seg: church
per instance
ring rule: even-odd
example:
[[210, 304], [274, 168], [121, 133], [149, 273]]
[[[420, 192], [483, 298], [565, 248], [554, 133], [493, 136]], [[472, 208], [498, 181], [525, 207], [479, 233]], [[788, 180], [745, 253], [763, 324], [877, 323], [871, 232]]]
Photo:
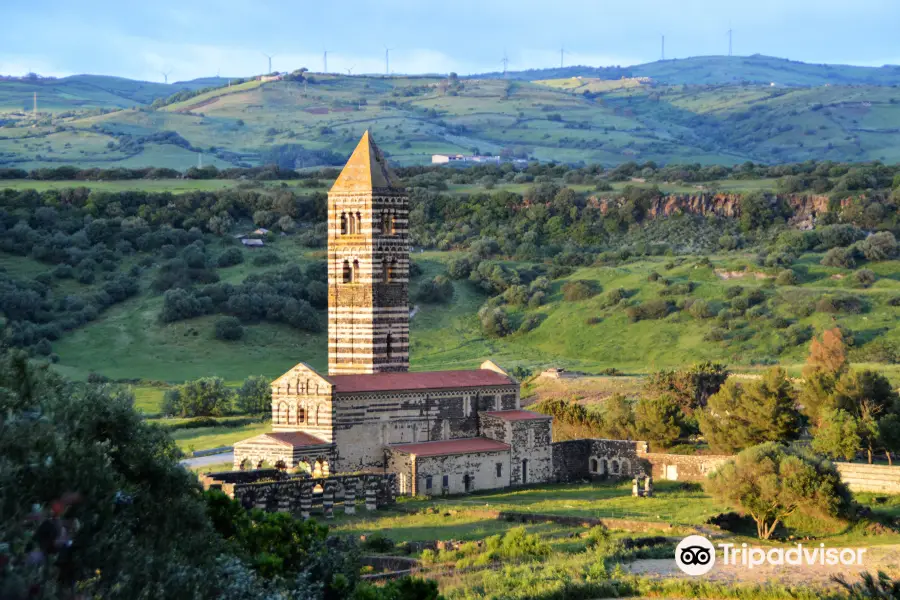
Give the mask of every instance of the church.
[[546, 482], [552, 480], [551, 417], [521, 409], [519, 383], [488, 359], [478, 369], [429, 372], [409, 372], [409, 197], [370, 136], [366, 131], [328, 194], [328, 374], [319, 373], [302, 362], [272, 382], [272, 431], [235, 444], [234, 470], [259, 467], [263, 463], [307, 470], [317, 476], [341, 473], [394, 473], [400, 495], [439, 495]]

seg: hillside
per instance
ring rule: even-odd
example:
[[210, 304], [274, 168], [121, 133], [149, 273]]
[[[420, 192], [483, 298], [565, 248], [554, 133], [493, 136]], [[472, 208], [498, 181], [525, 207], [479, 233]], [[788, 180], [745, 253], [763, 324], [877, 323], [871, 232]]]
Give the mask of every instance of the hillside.
[[[863, 85], [890, 86], [900, 84], [900, 67], [891, 65], [880, 67], [862, 67], [847, 65], [814, 64], [761, 55], [746, 56], [705, 56], [665, 60], [631, 66], [598, 68], [578, 65], [561, 68], [536, 69], [506, 72], [506, 78], [528, 80], [569, 78], [578, 76], [605, 79], [614, 79], [636, 77], [648, 77], [661, 84], [672, 85], [721, 85], [745, 83], [799, 87], [831, 85]], [[472, 76], [473, 78], [502, 77], [500, 71]]]
[[[154, 110], [142, 108], [44, 118], [33, 128], [25, 115], [0, 130], [0, 165], [32, 168], [62, 164], [85, 166], [163, 166], [181, 169], [196, 165], [202, 152], [204, 164], [245, 165], [276, 162], [291, 168], [334, 162], [349, 152], [362, 130], [371, 129], [395, 163], [426, 164], [433, 153], [484, 153], [569, 162], [613, 164], [650, 160], [661, 163], [735, 164], [750, 161], [774, 163], [812, 159], [900, 161], [900, 94], [894, 88], [873, 86], [793, 88], [745, 85], [719, 86], [604, 85], [591, 81], [584, 90], [555, 81], [464, 80], [452, 85], [443, 79], [324, 76], [312, 76], [308, 82], [252, 82], [224, 88]], [[127, 102], [116, 96], [117, 107]]]

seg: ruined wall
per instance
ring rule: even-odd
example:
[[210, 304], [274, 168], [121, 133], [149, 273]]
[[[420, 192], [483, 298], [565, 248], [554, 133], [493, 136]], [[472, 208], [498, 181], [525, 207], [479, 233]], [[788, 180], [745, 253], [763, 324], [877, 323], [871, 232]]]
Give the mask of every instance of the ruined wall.
[[373, 393], [337, 395], [335, 403], [334, 439], [338, 448], [336, 459], [339, 471], [346, 472], [384, 468], [384, 445], [477, 437], [479, 433], [478, 407], [490, 402], [492, 411], [500, 404], [502, 395], [512, 396], [512, 402], [518, 402], [518, 384], [499, 386], [431, 391], [397, 391]]
[[397, 479], [398, 493], [401, 495], [417, 495], [415, 488], [414, 463], [414, 457], [410, 454], [398, 452], [389, 449], [385, 451], [387, 471], [396, 475]]
[[660, 453], [647, 453], [642, 456], [651, 466], [651, 473], [655, 480], [701, 482], [705, 480], [710, 473], [723, 463], [733, 457], [725, 455], [680, 455]]
[[[501, 451], [425, 457], [419, 456], [415, 457], [416, 478], [417, 495], [457, 494], [479, 490], [504, 488], [510, 486], [510, 458], [509, 451]], [[427, 483], [430, 476], [431, 484], [430, 492]], [[447, 479], [447, 486], [443, 486], [445, 475]], [[466, 476], [468, 476], [468, 490], [466, 484]]]
[[650, 468], [646, 461], [648, 444], [641, 441], [594, 439], [584, 439], [552, 443], [552, 467], [554, 480], [561, 482], [577, 481], [595, 476], [628, 477], [647, 472]]
[[874, 465], [838, 462], [834, 464], [840, 473], [842, 479], [849, 487], [851, 491], [862, 492], [900, 493], [900, 466]]

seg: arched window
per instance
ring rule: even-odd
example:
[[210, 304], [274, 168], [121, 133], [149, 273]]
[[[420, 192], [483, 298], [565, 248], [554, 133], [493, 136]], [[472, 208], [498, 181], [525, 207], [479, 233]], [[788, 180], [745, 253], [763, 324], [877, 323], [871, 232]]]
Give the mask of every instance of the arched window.
[[[291, 392], [291, 385], [289, 381], [287, 384], [287, 391], [286, 389], [287, 394], [290, 394]], [[299, 393], [299, 390], [298, 391]]]
[[596, 473], [598, 469], [598, 463], [596, 459], [591, 459], [590, 462], [590, 471]]
[[385, 210], [382, 214], [382, 221], [381, 228], [383, 234], [388, 235], [392, 234], [392, 230], [391, 226], [392, 218], [389, 210]]
[[350, 265], [349, 261], [345, 260], [343, 263], [343, 283], [353, 283], [353, 272]]
[[304, 423], [306, 419], [306, 411], [304, 407], [298, 405], [296, 416], [296, 425], [300, 425]]
[[359, 281], [359, 276], [360, 264], [358, 260], [354, 260], [352, 267], [352, 275], [351, 277], [353, 281]]
[[393, 337], [391, 333], [388, 333], [386, 337], [386, 354], [388, 359], [392, 358], [393, 350]]
[[384, 257], [382, 264], [382, 271], [383, 283], [389, 283], [391, 278], [390, 267], [388, 259]]
[[610, 464], [612, 474], [618, 474], [619, 472], [619, 464], [617, 460], [612, 460]]
[[340, 216], [340, 231], [342, 235], [346, 235], [348, 232], [348, 221], [346, 213], [342, 212]]
[[357, 211], [356, 216], [356, 233], [362, 233], [362, 222], [361, 213]]

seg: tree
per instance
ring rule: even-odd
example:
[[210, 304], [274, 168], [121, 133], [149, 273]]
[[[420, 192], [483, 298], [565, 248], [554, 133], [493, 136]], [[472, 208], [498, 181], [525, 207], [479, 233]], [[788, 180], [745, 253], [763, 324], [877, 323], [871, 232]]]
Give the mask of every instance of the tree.
[[835, 459], [840, 458], [851, 460], [855, 457], [862, 443], [859, 433], [859, 425], [856, 419], [846, 411], [840, 409], [826, 408], [822, 413], [818, 424], [813, 433], [812, 448], [816, 451]]
[[872, 463], [873, 453], [879, 446], [879, 420], [900, 412], [900, 398], [886, 377], [879, 373], [869, 370], [846, 372], [836, 384], [828, 405], [836, 409], [844, 410], [856, 419], [858, 426], [858, 432], [862, 447], [867, 451], [868, 463]]
[[831, 463], [803, 450], [768, 442], [745, 450], [713, 472], [706, 483], [707, 490], [719, 500], [735, 505], [752, 517], [756, 523], [758, 538], [769, 539], [778, 525], [795, 512], [818, 518], [836, 518], [845, 514], [850, 505], [851, 499], [849, 491], [841, 481], [839, 474]]
[[743, 384], [730, 380], [715, 394], [709, 398], [708, 406], [699, 415], [700, 430], [715, 450], [730, 453], [764, 442], [785, 442], [798, 438], [801, 416], [796, 407], [796, 401], [792, 386], [784, 370], [777, 368], [769, 369], [761, 380]]
[[633, 404], [627, 397], [622, 394], [615, 394], [604, 403], [604, 409], [602, 422], [604, 429], [604, 435], [612, 439], [630, 439], [633, 435], [635, 426], [634, 421], [634, 411]]
[[682, 413], [674, 398], [668, 395], [654, 397], [643, 397], [634, 405], [634, 425], [635, 433], [639, 438], [658, 443], [661, 447], [668, 447], [675, 443], [682, 434]]
[[224, 381], [218, 377], [207, 377], [187, 382], [176, 388], [168, 390], [164, 398], [164, 410], [167, 414], [185, 417], [208, 416], [220, 416], [231, 409], [233, 391], [226, 387]]
[[250, 414], [257, 414], [264, 413], [271, 408], [271, 387], [268, 379], [262, 376], [250, 376], [243, 383], [237, 392], [236, 404], [240, 411]]
[[810, 350], [804, 372], [804, 377], [810, 370], [820, 370], [827, 373], [838, 374], [847, 369], [847, 353], [840, 328], [835, 328], [823, 331], [821, 339], [814, 338], [810, 345]]
[[878, 441], [885, 451], [889, 464], [893, 464], [892, 454], [900, 452], [900, 407], [892, 413], [887, 415], [878, 422]]
[[709, 397], [716, 393], [728, 377], [729, 373], [724, 364], [708, 362], [698, 363], [687, 369], [679, 371], [662, 371], [651, 374], [647, 379], [644, 388], [646, 393], [650, 395], [671, 394], [685, 413], [690, 414], [696, 409], [705, 406]]
[[223, 317], [216, 320], [215, 325], [215, 337], [220, 340], [229, 341], [233, 341], [241, 339], [244, 333], [240, 320], [235, 317]]

